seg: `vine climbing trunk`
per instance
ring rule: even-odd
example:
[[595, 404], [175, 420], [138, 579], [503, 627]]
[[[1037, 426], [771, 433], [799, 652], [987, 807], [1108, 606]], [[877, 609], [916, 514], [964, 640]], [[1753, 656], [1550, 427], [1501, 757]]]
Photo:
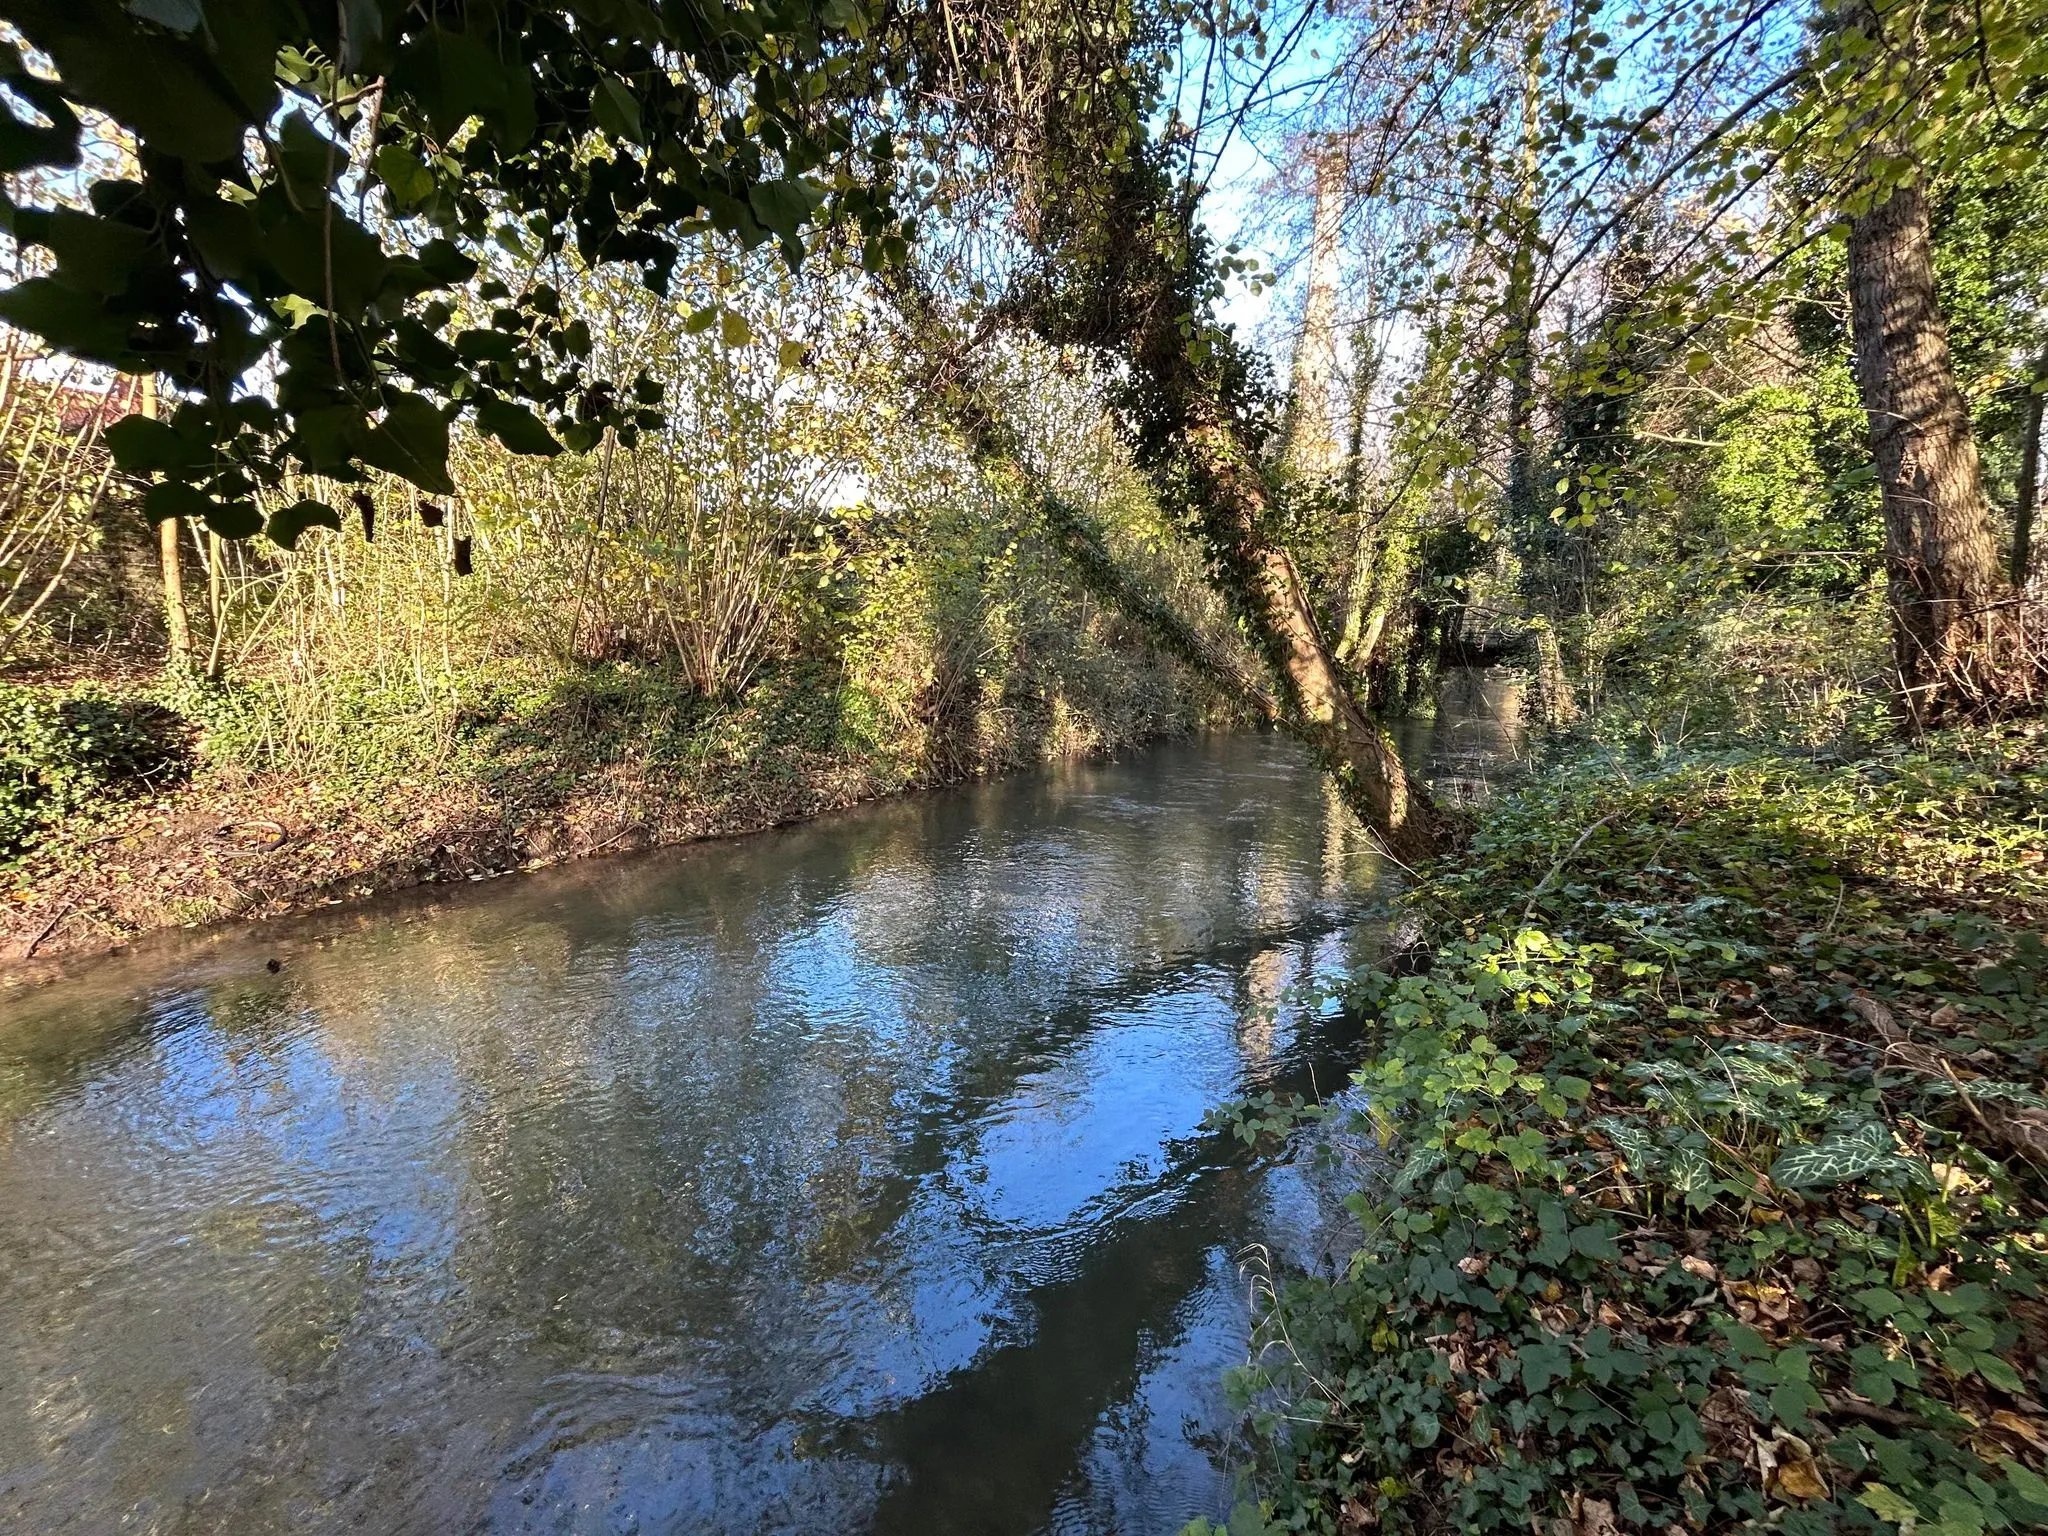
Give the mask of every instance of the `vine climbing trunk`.
[[1295, 561], [1263, 532], [1269, 501], [1268, 484], [1237, 434], [1205, 400], [1190, 400], [1182, 439], [1193, 499], [1227, 590], [1267, 657], [1286, 697], [1282, 722], [1317, 753], [1372, 831], [1397, 859], [1411, 863], [1442, 851], [1456, 836], [1459, 825], [1408, 772], [1383, 729], [1363, 710], [1325, 639]]
[[2034, 386], [2029, 395], [2022, 436], [2021, 455], [2014, 522], [2014, 533], [2009, 578], [2014, 586], [2024, 592], [2031, 588], [2033, 534], [2039, 498], [2039, 474], [2043, 432], [2044, 405], [2048, 399], [2040, 390], [2048, 383], [2048, 355], [2044, 355], [2036, 364]]
[[1337, 362], [1337, 283], [1344, 201], [1345, 158], [1340, 146], [1326, 143], [1315, 154], [1315, 201], [1303, 325], [1291, 366], [1290, 397], [1282, 459], [1292, 473], [1309, 478], [1331, 477], [1339, 467], [1340, 449], [1331, 420], [1330, 395]]
[[1927, 203], [1920, 184], [1902, 185], [1850, 220], [1849, 265], [1856, 372], [1882, 491], [1890, 608], [1901, 713], [1916, 730], [1956, 719], [1997, 716], [2036, 700], [2042, 682], [2018, 598], [2002, 574], [1965, 401], [1957, 385], [1936, 294]]

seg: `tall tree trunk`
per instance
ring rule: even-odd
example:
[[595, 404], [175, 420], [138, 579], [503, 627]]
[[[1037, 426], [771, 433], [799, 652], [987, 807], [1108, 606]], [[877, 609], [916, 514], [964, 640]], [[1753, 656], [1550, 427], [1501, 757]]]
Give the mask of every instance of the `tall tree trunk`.
[[1340, 146], [1327, 142], [1314, 154], [1315, 200], [1302, 333], [1295, 349], [1290, 375], [1290, 399], [1281, 460], [1291, 472], [1304, 477], [1328, 477], [1338, 470], [1341, 451], [1331, 418], [1330, 396], [1337, 360], [1337, 274], [1344, 199], [1345, 158]]
[[[171, 516], [158, 525], [159, 552], [166, 630], [166, 666], [174, 670], [189, 669], [192, 649], [188, 615], [184, 595], [180, 551], [181, 519]], [[146, 374], [139, 380], [138, 409], [146, 417], [155, 418], [158, 413], [157, 383], [154, 376]]]
[[2024, 593], [2031, 588], [2032, 537], [2039, 496], [2039, 476], [2044, 408], [2048, 401], [2038, 386], [2048, 379], [2048, 354], [2037, 362], [2033, 383], [2036, 387], [2030, 390], [2021, 445], [2021, 458], [2015, 512], [2014, 535], [2009, 576], [2011, 583]]
[[1902, 714], [1917, 729], [1960, 718], [1993, 716], [2028, 702], [2040, 691], [2037, 664], [2027, 653], [2022, 614], [2002, 574], [1965, 402], [1957, 385], [1936, 297], [1925, 191], [1917, 183], [1903, 186], [1852, 219], [1848, 254], [1856, 371], [1882, 491], [1893, 637]]
[[1380, 519], [1367, 511], [1367, 430], [1369, 411], [1383, 355], [1377, 339], [1376, 301], [1369, 301], [1366, 319], [1354, 330], [1353, 369], [1343, 503], [1354, 528], [1354, 541], [1338, 618], [1340, 636], [1335, 656], [1356, 672], [1368, 664], [1384, 626], [1385, 602], [1374, 606], [1371, 623], [1366, 620], [1368, 601], [1377, 584]]

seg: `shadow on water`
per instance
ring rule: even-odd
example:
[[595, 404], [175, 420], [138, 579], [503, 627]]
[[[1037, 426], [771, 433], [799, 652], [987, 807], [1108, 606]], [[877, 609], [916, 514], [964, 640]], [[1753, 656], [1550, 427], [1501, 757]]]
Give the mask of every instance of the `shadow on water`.
[[[1248, 1320], [1234, 1255], [1251, 1241], [1312, 1260], [1329, 1214], [1292, 1169], [1259, 1166], [1200, 1124], [1210, 1107], [1257, 1087], [1328, 1088], [1357, 1049], [1348, 1026], [1298, 1007], [1294, 988], [1366, 955], [1377, 866], [1366, 838], [1290, 747], [1268, 738], [1221, 738], [895, 804], [748, 840], [610, 862], [243, 933], [211, 947], [110, 960], [4, 1007], [0, 1069], [0, 1527], [49, 1530], [1165, 1532], [1229, 1502], [1221, 1371], [1242, 1358]], [[1436, 722], [1454, 776], [1478, 776], [1493, 759], [1462, 711], [1503, 707], [1481, 687]]]

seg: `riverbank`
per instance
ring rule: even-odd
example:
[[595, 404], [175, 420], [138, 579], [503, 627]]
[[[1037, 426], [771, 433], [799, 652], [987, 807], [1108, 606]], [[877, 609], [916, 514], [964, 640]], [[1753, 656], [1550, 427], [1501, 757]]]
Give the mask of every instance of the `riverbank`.
[[117, 948], [153, 930], [272, 918], [425, 884], [479, 881], [581, 858], [754, 832], [900, 793], [971, 780], [1048, 761], [1115, 752], [1204, 724], [1210, 706], [1163, 663], [1139, 656], [1088, 692], [1048, 699], [997, 699], [913, 729], [871, 718], [872, 704], [824, 667], [773, 670], [735, 701], [701, 701], [662, 669], [604, 667], [552, 678], [545, 689], [470, 690], [458, 710], [395, 720], [366, 705], [348, 744], [311, 769], [250, 769], [252, 730], [271, 728], [247, 701], [230, 696], [70, 685], [18, 735], [38, 767], [8, 766], [43, 788], [42, 817], [17, 828], [23, 847], [0, 867], [0, 986], [49, 973], [52, 962]]
[[1395, 1160], [1390, 1181], [1350, 1198], [1365, 1237], [1340, 1276], [1284, 1285], [1238, 1388], [1269, 1456], [1229, 1531], [1511, 1531], [1603, 1536], [1620, 1531], [2036, 1531], [2048, 1522], [2048, 1099], [2048, 830], [2048, 739], [2038, 727], [1886, 747], [1854, 762], [1761, 747], [1628, 759], [1597, 751], [1563, 761], [1486, 810], [1474, 846], [1407, 896], [1433, 950], [1424, 975], [1360, 977], [1349, 999], [1379, 1030], [1355, 1087]]

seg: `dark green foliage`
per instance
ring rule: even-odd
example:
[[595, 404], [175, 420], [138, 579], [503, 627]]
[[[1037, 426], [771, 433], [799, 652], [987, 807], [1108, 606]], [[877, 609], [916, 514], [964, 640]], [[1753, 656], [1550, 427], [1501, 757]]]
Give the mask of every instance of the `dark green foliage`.
[[2032, 1157], [2048, 1156], [2048, 951], [2040, 937], [2048, 773], [2038, 738], [2009, 735], [1838, 764], [1757, 750], [1625, 765], [1603, 757], [1566, 764], [1489, 813], [1465, 860], [1436, 872], [1412, 897], [1440, 946], [1428, 975], [1361, 977], [1350, 1000], [1380, 1023], [1379, 1046], [1355, 1082], [1395, 1160], [1385, 1186], [1352, 1197], [1366, 1240], [1340, 1278], [1286, 1286], [1265, 1326], [1274, 1345], [1239, 1382], [1274, 1450], [1267, 1499], [1240, 1509], [1231, 1530], [1528, 1530], [1559, 1518], [1575, 1529], [1847, 1531], [2025, 1531], [2048, 1523], [2048, 1301], [2048, 1178]]
[[[0, 44], [0, 76], [47, 124], [0, 107], [0, 169], [65, 173], [83, 164], [76, 104], [103, 112], [138, 144], [139, 181], [86, 167], [91, 209], [0, 203], [0, 228], [54, 258], [51, 270], [0, 293], [0, 318], [77, 357], [166, 378], [186, 396], [168, 426], [109, 438], [120, 466], [176, 484], [152, 512], [204, 518], [223, 537], [245, 537], [263, 526], [251, 503], [293, 467], [347, 480], [374, 466], [447, 495], [447, 423], [466, 411], [516, 453], [590, 447], [608, 426], [630, 443], [642, 414], [586, 368], [590, 338], [562, 325], [552, 289], [532, 276], [539, 257], [572, 248], [584, 263], [627, 262], [664, 293], [685, 240], [715, 228], [752, 247], [774, 238], [794, 264], [812, 222], [836, 220], [874, 247], [899, 236], [887, 203], [888, 140], [857, 144], [849, 119], [818, 98], [827, 77], [857, 92], [869, 15], [855, 0], [778, 0], [734, 10], [713, 1], [593, 9], [516, 0], [454, 6], [367, 0], [307, 9], [273, 0], [22, 0], [8, 17], [58, 77], [34, 77], [20, 48]], [[528, 275], [517, 291], [486, 280], [491, 325], [444, 339], [451, 306], [426, 296], [477, 274], [471, 250], [503, 248]], [[275, 359], [274, 388], [243, 394], [240, 381], [266, 355]], [[367, 199], [380, 190], [396, 234], [379, 233]]]
[[185, 763], [184, 733], [176, 716], [152, 703], [87, 684], [55, 692], [0, 682], [0, 858], [19, 850], [42, 828], [115, 792], [162, 785], [181, 773]]

